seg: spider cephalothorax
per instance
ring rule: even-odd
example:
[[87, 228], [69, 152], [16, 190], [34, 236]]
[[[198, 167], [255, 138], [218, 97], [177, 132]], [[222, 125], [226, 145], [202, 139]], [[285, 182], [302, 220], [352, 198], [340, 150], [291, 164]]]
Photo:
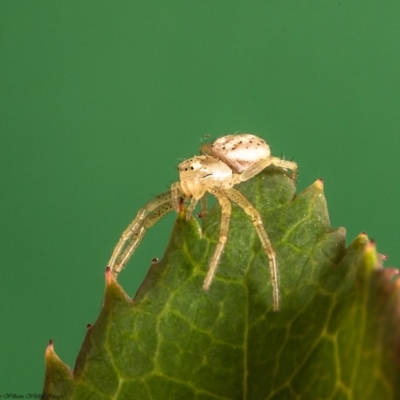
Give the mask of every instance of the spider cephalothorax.
[[263, 248], [269, 259], [273, 296], [273, 307], [275, 311], [279, 309], [279, 297], [278, 274], [276, 255], [265, 228], [260, 214], [243, 194], [232, 186], [249, 179], [256, 175], [269, 165], [273, 165], [292, 171], [292, 177], [295, 181], [297, 174], [297, 163], [271, 156], [270, 148], [265, 141], [252, 134], [237, 134], [224, 136], [209, 144], [203, 144], [201, 148], [202, 155], [188, 159], [179, 164], [178, 168], [181, 180], [172, 184], [171, 190], [156, 197], [140, 209], [136, 217], [123, 233], [109, 261], [109, 265], [114, 276], [119, 274], [144, 236], [145, 231], [165, 215], [173, 210], [179, 210], [181, 200], [191, 201], [185, 214], [188, 221], [191, 217], [198, 201], [205, 199], [207, 192], [215, 196], [221, 206], [221, 219], [219, 239], [211, 259], [208, 272], [203, 285], [204, 290], [209, 289], [227, 240], [232, 201], [240, 207], [250, 216]]
[[177, 186], [183, 191], [187, 198], [195, 197], [195, 198], [200, 199], [210, 187], [220, 187], [229, 188], [234, 185], [233, 176], [233, 171], [223, 162], [213, 157], [202, 155], [183, 161], [178, 167], [180, 178]]

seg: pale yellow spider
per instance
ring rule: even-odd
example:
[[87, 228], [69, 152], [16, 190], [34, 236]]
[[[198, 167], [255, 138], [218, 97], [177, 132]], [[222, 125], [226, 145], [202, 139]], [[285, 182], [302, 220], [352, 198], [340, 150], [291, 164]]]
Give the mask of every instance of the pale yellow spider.
[[236, 134], [222, 137], [210, 144], [203, 144], [200, 150], [202, 154], [184, 161], [178, 165], [180, 181], [172, 184], [170, 191], [157, 196], [140, 209], [135, 218], [123, 233], [112, 254], [109, 264], [112, 273], [116, 277], [126, 264], [141, 241], [147, 229], [154, 225], [157, 221], [174, 209], [178, 212], [181, 200], [191, 200], [186, 212], [186, 220], [190, 219], [198, 201], [202, 199], [202, 214], [205, 210], [205, 200], [207, 192], [215, 196], [221, 206], [221, 219], [219, 239], [209, 265], [209, 269], [203, 285], [203, 290], [208, 290], [211, 284], [222, 253], [227, 240], [232, 201], [240, 207], [250, 216], [263, 248], [269, 260], [273, 297], [273, 307], [275, 311], [279, 310], [279, 296], [278, 273], [275, 251], [265, 230], [260, 214], [243, 194], [232, 187], [241, 182], [246, 181], [259, 173], [270, 164], [292, 171], [292, 178], [295, 182], [297, 175], [297, 163], [271, 156], [270, 148], [265, 141], [252, 134]]

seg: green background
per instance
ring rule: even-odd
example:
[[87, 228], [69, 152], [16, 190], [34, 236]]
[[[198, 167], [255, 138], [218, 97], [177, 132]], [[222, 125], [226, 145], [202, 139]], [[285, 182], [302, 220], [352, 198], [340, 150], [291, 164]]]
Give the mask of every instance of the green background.
[[[2, 277], [0, 281], [0, 393], [40, 393], [44, 374], [44, 351], [49, 339], [54, 339], [57, 354], [73, 368], [88, 323], [93, 323], [99, 313], [104, 287], [104, 269], [119, 235], [141, 206], [177, 179], [176, 163], [197, 153], [205, 133], [214, 138], [237, 131], [254, 133], [269, 141], [274, 155], [293, 158], [300, 166], [299, 191], [323, 177], [333, 226], [346, 226], [348, 243], [362, 230], [377, 241], [378, 250], [389, 255], [386, 266], [399, 266], [400, 187], [399, 183], [400, 111], [400, 3], [396, 1], [147, 1], [6, 1], [0, 2], [0, 232]], [[127, 292], [133, 296], [153, 257], [161, 258], [173, 224], [173, 214], [150, 231], [120, 279]]]

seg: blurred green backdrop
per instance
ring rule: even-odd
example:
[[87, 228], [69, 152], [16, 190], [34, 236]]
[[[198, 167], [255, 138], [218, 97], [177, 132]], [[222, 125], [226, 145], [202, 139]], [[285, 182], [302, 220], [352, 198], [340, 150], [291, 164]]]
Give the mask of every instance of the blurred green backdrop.
[[[0, 233], [2, 273], [0, 295], [0, 393], [40, 393], [44, 374], [44, 351], [49, 339], [54, 338], [56, 351], [72, 368], [88, 323], [94, 323], [102, 302], [104, 268], [120, 234], [142, 205], [177, 179], [176, 165], [180, 160], [196, 154], [205, 133], [215, 137], [239, 131], [255, 133], [270, 142], [274, 154], [294, 158], [300, 165], [299, 191], [320, 177], [324, 178], [333, 227], [346, 226], [349, 243], [361, 230], [376, 239], [379, 251], [390, 255], [386, 265], [399, 266], [400, 188], [399, 184], [400, 110], [400, 2], [390, 1], [170, 1], [97, 1], [1, 1], [0, 6]], [[153, 257], [162, 257], [174, 219], [173, 214], [150, 231], [120, 280], [128, 293], [133, 296]]]

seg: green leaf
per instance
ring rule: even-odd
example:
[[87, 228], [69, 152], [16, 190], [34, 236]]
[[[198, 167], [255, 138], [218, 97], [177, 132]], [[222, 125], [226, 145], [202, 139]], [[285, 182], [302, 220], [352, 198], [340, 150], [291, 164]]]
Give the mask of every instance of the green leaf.
[[[130, 299], [110, 274], [106, 273], [106, 289], [102, 310], [95, 324], [89, 328], [76, 362], [73, 377], [73, 394], [65, 398], [80, 399], [193, 399], [200, 400], [233, 399], [400, 399], [400, 283], [391, 281], [394, 270], [381, 270], [381, 256], [377, 254], [374, 244], [362, 233], [346, 250], [345, 243], [345, 229], [331, 229], [322, 184], [319, 180], [297, 196], [292, 181], [283, 172], [273, 168], [268, 169], [238, 187], [262, 214], [266, 229], [276, 250], [280, 276], [281, 311], [273, 312], [268, 259], [264, 253], [249, 217], [239, 208], [234, 205], [227, 245], [210, 290], [204, 293], [202, 285], [211, 255], [218, 239], [220, 208], [217, 203], [204, 220], [204, 235], [195, 219], [188, 222], [179, 214], [164, 259], [151, 267], [134, 300]], [[43, 392], [49, 392], [61, 377], [47, 374]]]
[[61, 361], [54, 351], [52, 339], [50, 341], [48, 347], [47, 345], [45, 356], [46, 370], [44, 388], [42, 394], [42, 399], [53, 398], [71, 398], [74, 388], [74, 380], [72, 371], [66, 364]]

